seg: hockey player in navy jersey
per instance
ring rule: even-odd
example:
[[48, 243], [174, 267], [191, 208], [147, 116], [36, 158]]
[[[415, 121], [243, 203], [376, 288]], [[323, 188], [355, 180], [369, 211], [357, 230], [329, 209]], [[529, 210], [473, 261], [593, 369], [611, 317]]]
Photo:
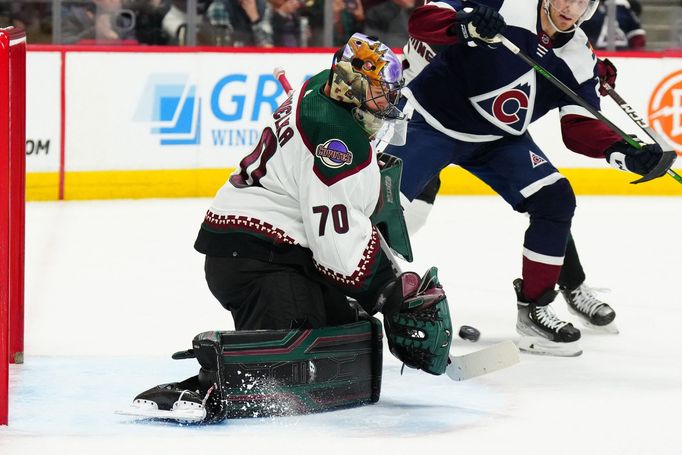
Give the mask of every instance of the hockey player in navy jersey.
[[530, 224], [524, 238], [522, 278], [514, 281], [518, 309], [517, 330], [522, 336], [520, 347], [531, 352], [569, 356], [581, 354], [579, 330], [556, 316], [550, 305], [557, 294], [554, 289], [560, 272], [575, 206], [575, 197], [569, 182], [557, 171], [527, 132], [528, 125], [552, 109], [560, 109], [563, 142], [572, 151], [596, 158], [603, 158], [616, 167], [643, 175], [655, 168], [662, 156], [660, 146], [647, 145], [640, 151], [631, 147], [612, 131], [543, 78], [539, 78], [527, 64], [499, 44], [497, 34], [502, 34], [528, 54], [536, 57], [543, 66], [595, 108], [599, 109], [598, 82], [595, 57], [584, 34], [578, 27], [598, 7], [595, 0], [508, 0], [482, 4], [451, 0], [429, 3], [416, 9], [410, 18], [409, 33], [416, 39], [445, 47], [404, 91], [408, 101], [407, 110], [413, 109], [405, 147], [388, 146], [387, 152], [403, 159], [404, 165], [401, 191], [410, 200], [414, 199], [445, 165], [458, 164], [488, 184], [516, 210], [530, 214]]
[[[581, 263], [576, 245], [573, 236], [569, 234], [564, 260], [558, 282], [559, 288], [569, 308], [570, 312], [579, 317], [583, 324], [596, 330], [608, 333], [619, 333], [614, 321], [616, 313], [611, 306], [601, 300], [594, 289], [586, 284], [586, 275]], [[419, 195], [412, 201], [403, 200], [404, 213], [410, 235], [414, 235], [426, 222], [434, 203], [441, 184], [440, 173], [430, 181]], [[445, 46], [428, 43], [410, 37], [403, 48], [403, 71], [406, 85], [411, 82]], [[608, 83], [611, 87], [615, 87], [617, 71], [614, 65], [608, 59], [596, 61], [600, 82]], [[600, 87], [600, 95], [607, 96], [606, 90]], [[379, 142], [378, 146], [382, 151], [387, 144]]]

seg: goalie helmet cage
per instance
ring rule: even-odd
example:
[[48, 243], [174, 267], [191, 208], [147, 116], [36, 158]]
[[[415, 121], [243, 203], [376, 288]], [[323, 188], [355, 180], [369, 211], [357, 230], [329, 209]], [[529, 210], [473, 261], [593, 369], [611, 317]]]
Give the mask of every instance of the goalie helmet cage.
[[25, 160], [25, 108], [26, 40], [24, 31], [12, 27], [0, 30], [0, 425], [8, 425], [9, 403], [9, 363], [23, 363], [24, 283]]

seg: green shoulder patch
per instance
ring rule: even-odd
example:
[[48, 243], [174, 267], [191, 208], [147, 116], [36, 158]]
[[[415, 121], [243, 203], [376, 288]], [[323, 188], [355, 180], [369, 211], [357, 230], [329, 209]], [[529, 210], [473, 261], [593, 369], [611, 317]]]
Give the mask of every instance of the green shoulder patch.
[[304, 142], [311, 154], [315, 157], [314, 164], [314, 171], [320, 180], [329, 186], [341, 180], [362, 170], [371, 162], [371, 148], [367, 135], [361, 127], [354, 119], [350, 110], [326, 96], [322, 91], [329, 76], [329, 69], [312, 77], [302, 88], [303, 95], [299, 100], [296, 122]]

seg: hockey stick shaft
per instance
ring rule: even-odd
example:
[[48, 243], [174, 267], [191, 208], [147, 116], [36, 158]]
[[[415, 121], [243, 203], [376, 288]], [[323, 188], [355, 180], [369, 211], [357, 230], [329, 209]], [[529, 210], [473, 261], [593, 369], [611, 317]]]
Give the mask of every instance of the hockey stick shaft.
[[289, 95], [294, 91], [286, 76], [285, 71], [282, 67], [276, 67], [273, 71], [273, 75], [278, 81], [284, 90], [287, 95]]
[[[639, 150], [642, 148], [642, 145], [608, 119], [552, 74], [529, 56], [511, 41], [502, 35], [498, 35], [495, 40], [499, 39], [503, 46], [520, 58], [578, 104], [585, 109], [597, 119], [604, 123], [620, 136], [631, 146]], [[648, 131], [644, 129], [640, 121], [634, 119], [632, 115], [628, 114], [635, 122], [641, 128], [660, 146], [665, 150], [668, 146], [662, 141], [658, 135], [654, 132], [658, 140]], [[677, 181], [682, 184], [682, 179], [672, 168], [665, 171]]]
[[502, 35], [498, 35], [501, 42], [507, 49], [520, 58], [578, 104], [599, 120], [603, 122], [633, 147], [637, 149], [641, 149], [641, 145], [629, 135], [623, 131], [617, 126], [584, 100], [571, 89], [547, 70], [536, 62], [517, 46], [512, 42]]

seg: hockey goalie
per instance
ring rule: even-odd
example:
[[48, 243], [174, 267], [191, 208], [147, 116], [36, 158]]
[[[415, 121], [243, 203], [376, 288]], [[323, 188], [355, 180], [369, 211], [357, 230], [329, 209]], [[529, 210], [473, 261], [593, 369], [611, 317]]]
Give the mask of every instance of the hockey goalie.
[[236, 331], [209, 331], [195, 336], [190, 350], [176, 353], [173, 358], [196, 358], [200, 366], [199, 374], [183, 381], [156, 386], [136, 396], [129, 414], [182, 421], [212, 423], [231, 417], [302, 413], [376, 402], [380, 394], [382, 359], [382, 323], [371, 315], [381, 313], [390, 351], [406, 365], [438, 376], [447, 370], [452, 328], [447, 300], [434, 267], [421, 276], [413, 272], [398, 273], [382, 244], [382, 234], [395, 251], [408, 259], [411, 253], [398, 198], [400, 161], [376, 154], [370, 143], [381, 127], [390, 122], [395, 132], [403, 114], [397, 107], [403, 82], [401, 62], [387, 46], [358, 32], [334, 55], [332, 67], [313, 76], [276, 109], [253, 152], [244, 157], [214, 199], [202, 224], [194, 247], [204, 255], [207, 285], [220, 304], [232, 313]]

